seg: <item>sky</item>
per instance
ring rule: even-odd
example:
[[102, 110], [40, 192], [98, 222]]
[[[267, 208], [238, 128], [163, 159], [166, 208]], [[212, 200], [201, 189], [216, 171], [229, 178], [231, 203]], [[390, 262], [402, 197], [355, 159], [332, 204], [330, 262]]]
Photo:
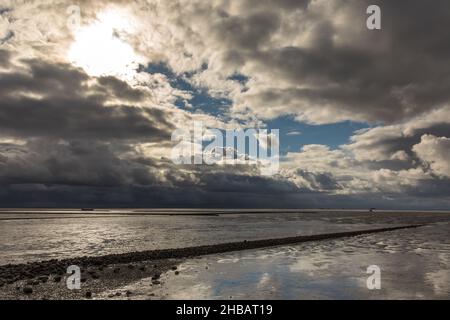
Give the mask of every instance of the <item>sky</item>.
[[[0, 207], [162, 207], [333, 208], [450, 209], [450, 40], [450, 1], [400, 0], [394, 1], [330, 0], [175, 0], [95, 1], [3, 0], [0, 5]], [[173, 148], [172, 133], [178, 129], [189, 129], [195, 121], [201, 121], [207, 128], [244, 130], [250, 128], [280, 130], [280, 168], [276, 175], [262, 175], [256, 164], [179, 165], [170, 160]], [[381, 30], [369, 30], [366, 25], [368, 6], [374, 4], [381, 8]]]

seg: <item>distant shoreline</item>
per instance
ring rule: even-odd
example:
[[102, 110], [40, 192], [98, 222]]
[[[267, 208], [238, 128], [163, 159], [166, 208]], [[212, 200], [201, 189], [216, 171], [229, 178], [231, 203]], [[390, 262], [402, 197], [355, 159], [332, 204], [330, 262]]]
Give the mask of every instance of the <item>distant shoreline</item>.
[[321, 214], [330, 213], [335, 214], [344, 213], [367, 214], [371, 215], [420, 213], [431, 214], [439, 214], [450, 215], [450, 211], [437, 211], [385, 210], [369, 209], [365, 210], [323, 209], [312, 210], [300, 209], [213, 209], [169, 209], [165, 210], [161, 209], [94, 209], [90, 210], [82, 209], [28, 209], [22, 208], [20, 209], [0, 209], [0, 221], [29, 220], [71, 219], [75, 218], [80, 219], [110, 218], [131, 217], [168, 217], [172, 216], [199, 217], [216, 217], [230, 215], [274, 214]]
[[259, 214], [282, 213], [302, 214], [303, 213], [433, 213], [450, 214], [450, 210], [395, 210], [371, 208], [359, 209], [201, 209], [176, 209], [170, 208], [166, 209], [156, 208], [138, 209], [140, 208], [122, 208], [96, 209], [66, 208], [0, 208], [0, 216], [3, 214], [15, 214], [19, 215], [26, 214], [39, 214], [43, 213], [51, 215], [63, 214], [94, 215], [98, 214], [121, 215], [182, 215], [217, 215], [240, 214]]
[[337, 209], [330, 208], [285, 208], [233, 208], [75, 208], [0, 208], [0, 214], [26, 214], [35, 213], [58, 214], [80, 214], [84, 215], [97, 214], [117, 214], [130, 215], [134, 214], [157, 215], [196, 215], [219, 214], [247, 214], [270, 213], [278, 213], [282, 212], [289, 213], [334, 213], [344, 212], [365, 213], [369, 212], [382, 213], [450, 213], [450, 209], [423, 210], [417, 209], [394, 209], [372, 208], [360, 208], [354, 209], [336, 208]]

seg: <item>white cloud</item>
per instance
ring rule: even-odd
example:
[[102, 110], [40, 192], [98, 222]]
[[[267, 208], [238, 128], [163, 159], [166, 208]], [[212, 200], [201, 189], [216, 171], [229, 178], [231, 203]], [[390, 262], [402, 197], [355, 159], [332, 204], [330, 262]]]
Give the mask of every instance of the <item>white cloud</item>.
[[413, 147], [413, 151], [417, 154], [422, 161], [429, 165], [432, 172], [439, 176], [450, 177], [450, 138], [444, 137], [438, 137], [431, 135], [426, 134], [421, 137], [421, 142]]

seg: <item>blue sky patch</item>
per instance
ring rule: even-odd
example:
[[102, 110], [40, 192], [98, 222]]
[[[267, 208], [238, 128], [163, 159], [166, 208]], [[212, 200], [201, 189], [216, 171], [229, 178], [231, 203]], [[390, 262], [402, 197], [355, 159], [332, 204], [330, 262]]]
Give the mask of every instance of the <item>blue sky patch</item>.
[[[332, 124], [320, 125], [314, 125], [298, 122], [290, 116], [283, 116], [273, 120], [266, 121], [268, 129], [280, 129], [280, 153], [285, 154], [288, 152], [298, 152], [304, 145], [313, 144], [321, 144], [329, 146], [332, 149], [336, 149], [341, 145], [349, 142], [350, 137], [358, 130], [371, 127], [367, 123], [363, 123], [348, 121]], [[217, 98], [210, 96], [205, 88], [197, 88], [191, 85], [188, 80], [193, 74], [176, 75], [164, 62], [150, 64], [146, 67], [142, 67], [139, 71], [154, 74], [159, 73], [165, 75], [169, 80], [172, 87], [192, 93], [192, 98], [188, 101], [192, 106], [191, 112], [199, 111], [224, 118], [227, 111], [233, 102], [229, 99]], [[237, 81], [244, 85], [248, 80], [247, 76], [240, 74], [236, 74], [228, 78], [231, 80]], [[183, 99], [179, 99], [174, 104], [181, 109], [186, 107]], [[203, 65], [202, 70], [206, 69], [208, 65]]]
[[[165, 75], [168, 79], [172, 87], [181, 90], [191, 92], [192, 98], [188, 101], [192, 106], [192, 112], [199, 111], [216, 116], [223, 116], [226, 111], [231, 105], [232, 101], [228, 99], [212, 97], [205, 88], [198, 88], [191, 85], [188, 80], [193, 74], [191, 73], [187, 73], [180, 75], [175, 74], [164, 62], [150, 64], [146, 67], [142, 66], [139, 70], [141, 72], [147, 72], [151, 74], [155, 74], [159, 73]], [[185, 104], [182, 99], [178, 99], [175, 104], [178, 108], [186, 108]], [[203, 64], [201, 70], [204, 70], [208, 68], [207, 64]]]
[[280, 129], [280, 154], [285, 154], [288, 152], [298, 152], [304, 145], [313, 144], [321, 144], [329, 146], [332, 149], [336, 149], [341, 145], [349, 142], [349, 140], [356, 130], [370, 127], [367, 123], [363, 123], [348, 121], [333, 124], [319, 125], [312, 125], [299, 122], [289, 116], [284, 116], [267, 122], [267, 127], [270, 129]]

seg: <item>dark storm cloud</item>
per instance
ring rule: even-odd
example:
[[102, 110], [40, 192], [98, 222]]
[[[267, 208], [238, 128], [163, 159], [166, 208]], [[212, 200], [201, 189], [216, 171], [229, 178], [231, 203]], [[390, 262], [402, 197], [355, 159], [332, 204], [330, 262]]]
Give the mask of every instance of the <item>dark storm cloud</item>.
[[[118, 187], [104, 188], [85, 186], [55, 185], [36, 185], [19, 184], [15, 185], [0, 186], [0, 200], [3, 206], [12, 207], [16, 206], [23, 207], [105, 207], [109, 208], [114, 207], [134, 208], [141, 207], [190, 207], [197, 208], [201, 207], [212, 208], [350, 208], [358, 209], [374, 207], [380, 209], [431, 209], [448, 207], [449, 201], [442, 198], [430, 197], [418, 197], [405, 194], [400, 195], [396, 194], [388, 195], [373, 194], [349, 195], [333, 195], [315, 192], [305, 193], [288, 193], [266, 194], [262, 197], [256, 193], [248, 193], [243, 197], [239, 192], [215, 193], [206, 191], [193, 186], [188, 188], [169, 188], [161, 186], [149, 187]], [[388, 196], [392, 196], [391, 200], [387, 200]]]
[[31, 93], [40, 95], [53, 97], [58, 96], [74, 97], [84, 95], [88, 87], [83, 83], [90, 78], [84, 72], [69, 65], [59, 64], [54, 64], [37, 60], [24, 60], [23, 62], [29, 70], [15, 70], [2, 73], [0, 79], [0, 94], [2, 97], [7, 96], [15, 96], [19, 92]]
[[[421, 142], [421, 137], [425, 134], [429, 134], [441, 137], [450, 137], [450, 127], [449, 123], [441, 123], [437, 122], [425, 128], [419, 128], [412, 130], [406, 135], [400, 133], [399, 135], [395, 137], [390, 136], [384, 137], [379, 135], [378, 139], [374, 139], [371, 143], [366, 145], [357, 147], [359, 153], [360, 152], [369, 151], [375, 149], [381, 149], [386, 157], [388, 157], [394, 153], [400, 151], [405, 151], [408, 155], [413, 156], [412, 150], [413, 146]], [[357, 139], [357, 135], [355, 138]]]
[[127, 83], [116, 78], [111, 76], [106, 77], [102, 77], [98, 79], [99, 84], [109, 88], [109, 90], [117, 96], [124, 98], [130, 101], [141, 101], [144, 97], [143, 92], [137, 89], [131, 88]]
[[[173, 126], [169, 119], [170, 113], [157, 108], [136, 106], [132, 102], [145, 103], [145, 94], [118, 79], [106, 77], [97, 80], [86, 75], [83, 71], [64, 64], [52, 64], [38, 60], [21, 60], [22, 67], [10, 64], [10, 53], [2, 50], [1, 57], [8, 70], [3, 72], [0, 77], [0, 124], [2, 139], [7, 138], [0, 143], [0, 184], [7, 195], [3, 198], [6, 202], [21, 198], [32, 203], [39, 202], [35, 195], [42, 194], [40, 202], [51, 201], [58, 202], [59, 190], [63, 190], [65, 198], [80, 199], [77, 194], [68, 195], [83, 187], [97, 189], [101, 197], [91, 196], [98, 201], [107, 201], [110, 188], [119, 187], [123, 188], [158, 185], [163, 178], [158, 168], [159, 164], [144, 155], [135, 149], [135, 144], [146, 142], [168, 142]], [[170, 183], [170, 178], [165, 178], [166, 182]]]
[[154, 120], [163, 118], [163, 112], [159, 110], [143, 110], [139, 107], [125, 106], [104, 106], [88, 99], [63, 99], [46, 99], [38, 100], [25, 98], [5, 99], [1, 102], [0, 123], [4, 135], [27, 138], [32, 137], [48, 137], [68, 139], [80, 138], [98, 140], [109, 140], [113, 139], [130, 140], [137, 140], [144, 142], [159, 141], [170, 138], [168, 123]]
[[275, 7], [280, 9], [287, 10], [306, 9], [309, 4], [312, 0], [275, 0], [277, 1], [271, 0], [246, 0], [241, 2], [240, 0], [239, 5], [246, 9], [253, 9], [257, 8], [261, 10], [264, 9], [271, 10]]
[[294, 173], [307, 181], [311, 190], [324, 191], [334, 191], [343, 188], [339, 184], [335, 179], [331, 173], [325, 173], [317, 172], [319, 173], [310, 172], [303, 170], [299, 169]]
[[111, 187], [112, 186], [123, 185], [128, 181], [133, 181], [133, 172], [136, 168], [130, 160], [120, 160], [119, 156], [124, 150], [112, 145], [90, 141], [76, 141], [62, 142], [47, 140], [35, 139], [21, 146], [4, 144], [0, 146], [0, 152], [4, 155], [0, 161], [1, 182], [5, 184], [58, 184]]
[[[90, 141], [68, 141], [64, 142], [36, 139], [24, 145], [0, 144], [0, 199], [3, 205], [13, 205], [22, 202], [22, 205], [79, 206], [164, 206], [175, 207], [179, 206], [220, 207], [256, 207], [260, 206], [275, 207], [280, 204], [275, 198], [292, 198], [296, 195], [317, 193], [306, 188], [300, 189], [286, 180], [254, 176], [244, 169], [240, 174], [232, 167], [223, 169], [215, 166], [192, 166], [191, 171], [181, 170], [169, 160], [156, 161], [142, 156], [125, 144], [94, 143]], [[262, 195], [265, 200], [259, 199]]]
[[83, 139], [104, 140], [115, 139], [147, 141], [159, 141], [169, 138], [172, 127], [162, 110], [153, 108], [144, 108], [131, 105], [119, 104], [105, 104], [108, 98], [115, 97], [131, 101], [139, 101], [145, 98], [141, 91], [132, 88], [124, 82], [110, 77], [99, 79], [98, 85], [93, 88], [85, 84], [89, 77], [84, 73], [67, 65], [52, 65], [34, 60], [29, 60], [27, 64], [30, 72], [4, 72], [0, 78], [0, 126], [2, 130], [2, 134], [17, 137], [44, 137], [70, 139]]
[[[416, 168], [421, 161], [414, 148], [421, 143], [423, 137], [430, 135], [436, 137], [450, 137], [450, 124], [449, 122], [450, 108], [444, 108], [428, 115], [428, 117], [413, 120], [404, 124], [385, 127], [380, 127], [361, 132], [352, 136], [352, 142], [345, 146], [345, 149], [350, 150], [356, 154], [357, 158], [363, 158], [366, 166], [371, 170], [388, 169], [398, 171], [407, 169]], [[438, 145], [433, 145], [437, 151]]]
[[274, 13], [259, 12], [246, 17], [232, 17], [221, 19], [219, 23], [213, 27], [213, 31], [216, 37], [222, 41], [234, 50], [254, 50], [269, 40], [273, 33], [279, 28], [280, 22], [280, 17], [276, 12]]
[[217, 193], [233, 193], [237, 192], [243, 194], [258, 194], [262, 195], [267, 194], [281, 194], [301, 192], [303, 191], [293, 184], [293, 183], [286, 180], [278, 180], [266, 177], [248, 175], [236, 172], [237, 170], [233, 172], [227, 172], [201, 173], [199, 177], [202, 185], [206, 191]]
[[[333, 122], [333, 113], [339, 112], [349, 119], [391, 123], [405, 120], [434, 108], [450, 101], [450, 69], [446, 66], [450, 65], [450, 45], [447, 39], [447, 31], [450, 27], [450, 2], [443, 0], [433, 1], [433, 6], [425, 1], [361, 1], [334, 1], [330, 6], [336, 9], [328, 15], [311, 11], [309, 6], [303, 17], [311, 28], [307, 45], [277, 47], [269, 45], [264, 49], [255, 48], [250, 52], [236, 52], [236, 56], [249, 63], [258, 63], [258, 71], [274, 77], [274, 87], [248, 92], [248, 96], [253, 103], [254, 108], [264, 108], [277, 107], [288, 113], [301, 115], [300, 119], [305, 119], [314, 122]], [[378, 4], [382, 11], [382, 29], [378, 31], [367, 30], [365, 24], [366, 15], [365, 10], [371, 4]], [[346, 18], [339, 28], [333, 21], [339, 15]], [[325, 117], [316, 111], [327, 108], [332, 111]], [[233, 33], [234, 38], [238, 43], [243, 33]], [[282, 80], [285, 84], [278, 89], [276, 79]], [[270, 31], [261, 36], [270, 38], [274, 31]], [[302, 21], [298, 21], [300, 25], [298, 31], [301, 32]], [[255, 33], [259, 29], [254, 27]]]
[[165, 187], [193, 186], [192, 176], [188, 173], [178, 172], [177, 168], [169, 161], [165, 160], [156, 161], [156, 160], [145, 156], [126, 143], [109, 143], [90, 140], [67, 140], [33, 139], [22, 145], [7, 143], [0, 143], [0, 184], [15, 186], [25, 185], [32, 189], [42, 186], [50, 187], [55, 185], [66, 186], [82, 186], [100, 188], [105, 188], [104, 193], [108, 194], [108, 188], [118, 187], [126, 188], [156, 186]]

